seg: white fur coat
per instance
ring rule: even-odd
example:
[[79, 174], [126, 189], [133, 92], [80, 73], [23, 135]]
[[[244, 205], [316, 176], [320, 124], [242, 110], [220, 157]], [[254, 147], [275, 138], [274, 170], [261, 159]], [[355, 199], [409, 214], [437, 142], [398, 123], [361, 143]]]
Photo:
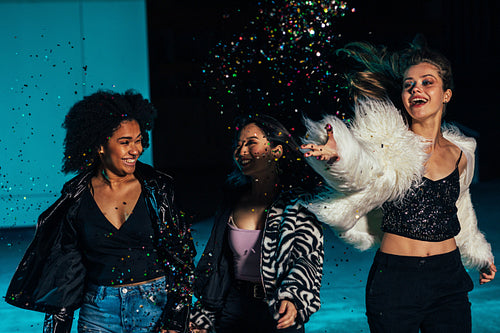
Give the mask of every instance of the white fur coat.
[[[303, 143], [325, 144], [327, 138], [325, 128], [328, 123], [332, 125], [340, 159], [331, 165], [313, 158], [308, 159], [309, 164], [336, 190], [333, 194], [309, 203], [309, 207], [319, 219], [331, 226], [343, 240], [361, 250], [365, 250], [380, 242], [382, 234], [380, 229], [381, 213], [378, 209], [385, 201], [401, 200], [410, 188], [420, 183], [424, 174], [424, 164], [428, 156], [424, 151], [428, 143], [421, 137], [409, 130], [400, 113], [391, 102], [365, 99], [356, 106], [354, 120], [349, 127], [341, 120], [333, 116], [327, 116], [317, 123], [306, 119], [307, 133]], [[471, 201], [469, 190], [474, 171], [474, 153], [476, 145], [475, 139], [464, 136], [455, 126], [446, 125], [442, 127], [444, 137], [459, 147], [463, 152], [467, 160], [467, 167], [460, 177], [460, 195], [457, 201], [458, 215], [462, 231], [455, 237], [465, 266], [471, 268], [481, 268], [493, 261], [491, 247], [477, 227], [477, 220]]]

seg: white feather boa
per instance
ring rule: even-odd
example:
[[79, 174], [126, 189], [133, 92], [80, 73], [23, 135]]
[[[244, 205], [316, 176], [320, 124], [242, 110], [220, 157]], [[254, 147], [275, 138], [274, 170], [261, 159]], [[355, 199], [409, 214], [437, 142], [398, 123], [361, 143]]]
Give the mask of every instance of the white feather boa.
[[[382, 234], [380, 230], [381, 212], [376, 210], [386, 201], [401, 200], [410, 189], [421, 182], [424, 171], [424, 164], [428, 156], [425, 152], [428, 142], [408, 129], [400, 113], [391, 102], [367, 99], [359, 101], [355, 109], [355, 118], [349, 127], [335, 116], [326, 116], [317, 123], [306, 118], [305, 123], [308, 130], [303, 143], [325, 144], [327, 138], [325, 128], [328, 123], [332, 125], [340, 159], [331, 165], [313, 158], [307, 159], [308, 163], [335, 189], [334, 193], [309, 203], [309, 209], [315, 213], [319, 219], [331, 226], [343, 240], [364, 251], [380, 242]], [[474, 163], [475, 140], [464, 136], [455, 126], [446, 125], [442, 127], [444, 137], [459, 147], [464, 153], [467, 160], [467, 167], [460, 177], [461, 194], [457, 202], [458, 214], [462, 231], [455, 237], [461, 252], [466, 267], [481, 268], [494, 261], [491, 248], [478, 228], [468, 189], [473, 177]]]

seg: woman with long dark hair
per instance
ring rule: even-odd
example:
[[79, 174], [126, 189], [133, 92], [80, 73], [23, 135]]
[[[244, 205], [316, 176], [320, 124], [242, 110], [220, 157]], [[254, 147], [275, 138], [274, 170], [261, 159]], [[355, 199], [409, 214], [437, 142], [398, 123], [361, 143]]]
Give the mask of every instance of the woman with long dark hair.
[[76, 103], [67, 114], [63, 125], [66, 131], [63, 171], [78, 174], [64, 185], [61, 197], [39, 217], [35, 236], [20, 264], [7, 291], [6, 301], [16, 306], [47, 313], [43, 332], [70, 332], [73, 312], [79, 308], [78, 332], [186, 332], [190, 306], [194, 248], [188, 226], [180, 219], [173, 202], [173, 185], [170, 177], [137, 160], [148, 145], [148, 130], [152, 129], [155, 110], [151, 103], [139, 94], [129, 90], [123, 94], [105, 91], [99, 91]]
[[319, 292], [321, 284], [323, 257], [323, 239], [322, 226], [303, 202], [315, 191], [319, 179], [305, 162], [297, 144], [283, 125], [270, 116], [260, 115], [241, 118], [236, 127], [236, 136], [233, 154], [236, 170], [229, 176], [225, 200], [215, 217], [212, 233], [196, 269], [194, 290], [198, 300], [192, 316], [193, 332], [205, 332], [213, 328], [217, 333], [229, 332], [303, 332], [310, 315], [320, 308]]

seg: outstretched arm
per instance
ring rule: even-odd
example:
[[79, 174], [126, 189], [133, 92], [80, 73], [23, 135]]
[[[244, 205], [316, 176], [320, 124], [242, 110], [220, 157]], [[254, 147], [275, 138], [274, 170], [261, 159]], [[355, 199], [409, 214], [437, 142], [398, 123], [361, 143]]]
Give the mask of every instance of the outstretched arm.
[[[374, 209], [380, 207], [384, 202], [401, 200], [412, 187], [420, 183], [425, 169], [424, 164], [428, 157], [425, 152], [428, 144], [423, 138], [410, 131], [399, 111], [390, 101], [380, 100], [362, 99], [355, 106], [355, 116], [348, 126], [340, 119], [332, 115], [325, 116], [321, 121], [305, 120], [307, 131], [304, 141], [311, 154], [306, 160], [313, 168], [335, 191], [330, 195], [326, 195], [310, 202], [308, 208], [315, 213], [318, 218], [343, 234], [350, 230], [361, 221], [366, 220], [362, 217]], [[359, 248], [368, 248], [373, 240], [367, 239], [369, 228], [364, 226], [361, 230], [354, 230], [345, 236], [356, 244], [360, 239], [364, 244], [355, 246]], [[328, 124], [332, 126], [331, 133], [329, 126], [325, 128]]]
[[348, 127], [342, 120], [334, 116], [326, 116], [320, 121], [316, 122], [309, 119], [304, 120], [307, 132], [303, 140], [304, 145], [301, 147], [307, 150], [305, 153], [306, 160], [317, 173], [323, 177], [327, 184], [337, 191], [346, 194], [357, 192], [367, 187], [382, 171], [382, 164], [384, 161], [377, 157], [371, 143], [358, 135], [356, 131], [352, 127]]
[[326, 161], [329, 165], [340, 159], [337, 150], [337, 144], [334, 138], [332, 125], [328, 123], [325, 128], [327, 135], [327, 141], [324, 145], [311, 143], [309, 144], [304, 144], [300, 147], [303, 149], [308, 149], [308, 151], [304, 153], [304, 157], [316, 157], [317, 160]]

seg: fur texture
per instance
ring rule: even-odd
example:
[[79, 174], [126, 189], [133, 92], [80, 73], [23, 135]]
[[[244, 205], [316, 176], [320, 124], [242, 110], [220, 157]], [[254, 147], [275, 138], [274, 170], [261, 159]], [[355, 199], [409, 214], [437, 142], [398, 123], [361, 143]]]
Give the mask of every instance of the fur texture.
[[[428, 157], [424, 150], [429, 143], [408, 129], [400, 113], [391, 102], [365, 99], [356, 104], [355, 118], [350, 127], [334, 116], [325, 116], [319, 123], [306, 119], [305, 124], [308, 130], [303, 143], [325, 144], [327, 138], [325, 128], [328, 123], [332, 125], [340, 159], [329, 166], [326, 162], [311, 158], [307, 159], [308, 163], [335, 189], [334, 193], [309, 203], [309, 208], [318, 218], [332, 227], [343, 240], [361, 250], [365, 250], [379, 243], [382, 235], [380, 228], [381, 212], [371, 212], [387, 201], [402, 200], [409, 190], [420, 183], [424, 174], [424, 164]], [[493, 261], [490, 245], [486, 241], [483, 234], [478, 230], [476, 217], [471, 203], [468, 189], [473, 177], [475, 140], [464, 136], [455, 126], [443, 125], [443, 136], [459, 147], [464, 153], [467, 159], [467, 168], [460, 178], [461, 193], [457, 202], [458, 214], [462, 230], [456, 239], [466, 267], [481, 268]]]

